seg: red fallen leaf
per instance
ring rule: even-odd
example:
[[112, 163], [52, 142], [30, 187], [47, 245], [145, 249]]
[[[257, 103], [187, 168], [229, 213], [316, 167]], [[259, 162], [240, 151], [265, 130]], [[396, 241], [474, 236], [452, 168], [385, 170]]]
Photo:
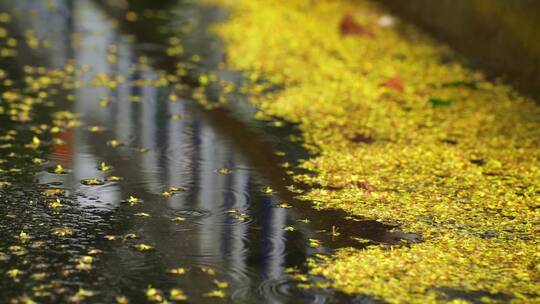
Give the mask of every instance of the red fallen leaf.
[[371, 185], [368, 182], [364, 181], [358, 181], [352, 184], [356, 185], [355, 186], [359, 188], [364, 190], [367, 194], [371, 194], [373, 192], [377, 190]]
[[391, 78], [384, 82], [383, 85], [394, 90], [402, 92], [404, 89], [403, 83], [400, 77], [396, 76], [396, 77]]
[[348, 14], [342, 18], [342, 19], [339, 26], [340, 30], [340, 33], [344, 36], [349, 36], [347, 35], [356, 36], [361, 36], [374, 37], [374, 33], [371, 31], [366, 27], [360, 24], [355, 21], [352, 15]]

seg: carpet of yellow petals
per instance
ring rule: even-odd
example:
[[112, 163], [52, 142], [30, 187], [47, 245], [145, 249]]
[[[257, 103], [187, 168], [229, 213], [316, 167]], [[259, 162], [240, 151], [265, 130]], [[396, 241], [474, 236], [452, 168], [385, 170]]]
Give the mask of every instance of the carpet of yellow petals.
[[[301, 164], [316, 174], [295, 176], [296, 180], [316, 186], [301, 197], [323, 208], [341, 208], [355, 215], [401, 225], [404, 230], [422, 235], [423, 243], [399, 247], [371, 246], [364, 250], [343, 249], [312, 268], [313, 273], [332, 279], [333, 286], [346, 292], [366, 294], [395, 303], [437, 301], [451, 301], [442, 290], [482, 291], [518, 302], [540, 301], [540, 109], [534, 102], [521, 96], [505, 85], [488, 81], [482, 74], [449, 59], [451, 52], [427, 38], [409, 25], [393, 24], [381, 9], [368, 1], [252, 0], [214, 0], [230, 11], [229, 19], [214, 29], [224, 42], [227, 53], [226, 63], [230, 68], [243, 70], [252, 81], [250, 87], [254, 101], [264, 117], [276, 117], [298, 123], [302, 131], [305, 145], [315, 155]], [[266, 90], [277, 85], [279, 90]]]

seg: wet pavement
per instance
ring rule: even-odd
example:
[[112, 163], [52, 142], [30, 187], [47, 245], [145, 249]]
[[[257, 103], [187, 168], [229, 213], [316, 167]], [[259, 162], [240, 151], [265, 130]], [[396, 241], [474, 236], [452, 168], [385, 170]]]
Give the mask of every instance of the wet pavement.
[[[3, 182], [0, 191], [0, 274], [0, 302], [28, 303], [29, 298], [41, 303], [76, 302], [110, 303], [127, 299], [132, 303], [182, 300], [184, 295], [190, 303], [232, 302], [237, 303], [369, 303], [371, 299], [360, 297], [354, 299], [326, 288], [304, 289], [297, 285], [323, 281], [305, 275], [308, 260], [340, 247], [419, 240], [417, 236], [407, 235], [380, 223], [351, 218], [341, 212], [316, 210], [307, 203], [295, 200], [294, 196], [302, 191], [302, 185], [292, 186], [287, 170], [306, 154], [297, 140], [299, 133], [294, 126], [278, 121], [258, 121], [253, 119], [254, 111], [239, 92], [226, 95], [235, 102], [217, 109], [223, 86], [242, 82], [238, 73], [218, 69], [222, 54], [217, 43], [207, 32], [208, 24], [223, 17], [224, 12], [187, 3], [174, 3], [165, 10], [136, 10], [134, 15], [125, 15], [125, 8], [107, 1], [17, 1], [15, 7], [2, 2], [0, 9], [14, 17], [6, 27], [20, 39], [17, 56], [4, 58], [0, 62], [14, 84], [3, 82], [3, 91], [14, 88], [25, 94], [41, 72], [36, 66], [65, 69], [70, 65], [78, 71], [48, 89], [47, 102], [36, 105], [33, 122], [15, 122], [4, 112], [0, 129], [4, 143], [0, 150]], [[23, 41], [32, 32], [49, 46], [35, 49], [24, 46]], [[206, 87], [200, 84], [213, 75], [224, 81]], [[53, 132], [49, 125], [52, 116], [61, 127]], [[181, 47], [175, 41], [172, 37], [180, 37]]]

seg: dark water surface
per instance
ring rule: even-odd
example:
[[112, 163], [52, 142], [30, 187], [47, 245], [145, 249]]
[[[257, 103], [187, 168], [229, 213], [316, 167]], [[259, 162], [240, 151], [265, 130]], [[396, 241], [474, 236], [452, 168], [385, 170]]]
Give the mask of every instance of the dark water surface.
[[[71, 59], [76, 65], [92, 67], [89, 72], [74, 76], [76, 81], [86, 83], [101, 73], [121, 75], [127, 80], [116, 87], [82, 85], [57, 92], [53, 108], [43, 106], [35, 120], [48, 122], [52, 111], [66, 109], [80, 114], [81, 126], [54, 133], [43, 151], [26, 151], [24, 146], [35, 132], [29, 125], [13, 123], [3, 117], [0, 127], [3, 136], [15, 128], [22, 139], [10, 146], [0, 148], [4, 181], [10, 181], [13, 186], [0, 189], [0, 302], [26, 303], [27, 297], [41, 303], [81, 302], [112, 303], [122, 295], [134, 303], [147, 302], [149, 288], [157, 288], [167, 299], [172, 288], [183, 289], [190, 303], [234, 302], [239, 303], [367, 303], [373, 300], [361, 297], [351, 298], [330, 289], [301, 290], [290, 276], [290, 268], [296, 268], [297, 280], [306, 270], [306, 260], [345, 246], [364, 246], [350, 237], [361, 237], [375, 243], [393, 243], [412, 238], [376, 222], [349, 218], [337, 211], [317, 211], [304, 202], [295, 201], [286, 170], [280, 164], [286, 161], [293, 163], [306, 155], [298, 143], [288, 140], [288, 135], [298, 133], [293, 126], [277, 127], [272, 123], [252, 120], [253, 111], [239, 94], [237, 102], [224, 109], [206, 109], [190, 98], [198, 84], [197, 71], [215, 70], [222, 57], [219, 46], [206, 32], [208, 24], [222, 17], [224, 12], [187, 3], [161, 3], [167, 10], [144, 10], [143, 2], [134, 1], [136, 12], [151, 16], [150, 21], [130, 23], [121, 18], [111, 27], [110, 19], [125, 15], [125, 7], [114, 5], [123, 1], [0, 1], [0, 9], [14, 15], [8, 29], [22, 38], [30, 28], [38, 37], [51, 41], [51, 48], [36, 50], [21, 47], [16, 58], [1, 59], [2, 67], [13, 79], [22, 83], [24, 65], [62, 67]], [[183, 59], [188, 72], [182, 79], [182, 85], [135, 85], [142, 80], [155, 80]], [[167, 36], [182, 38], [184, 56], [177, 58], [164, 56]], [[234, 72], [216, 71], [221, 77], [237, 83], [239, 77]], [[45, 157], [49, 162], [29, 168], [23, 168], [35, 157]], [[52, 188], [63, 189], [66, 193], [44, 198], [42, 192]], [[85, 185], [80, 181], [94, 178], [105, 181], [102, 185]], [[50, 209], [49, 204], [58, 197], [62, 205], [61, 211]], [[168, 270], [183, 266], [186, 274], [170, 275]], [[52, 171], [57, 164], [69, 170], [64, 174], [56, 174]], [[117, 59], [109, 59], [111, 44], [117, 48]], [[221, 289], [224, 297], [209, 297], [207, 293]], [[107, 173], [98, 169], [102, 162], [113, 167]], [[103, 126], [104, 132], [91, 132], [87, 126]], [[204, 90], [210, 100], [216, 97], [211, 87]], [[153, 246], [151, 250], [141, 251], [135, 248], [142, 244]], [[120, 181], [106, 181], [112, 175], [121, 177]], [[130, 196], [138, 198], [138, 204], [129, 204]], [[204, 60], [189, 60], [194, 53]], [[333, 225], [339, 229], [339, 235], [331, 233]], [[120, 142], [118, 147], [111, 146], [111, 139]], [[111, 99], [106, 107], [98, 101]], [[173, 93], [178, 95], [177, 101], [170, 101]]]

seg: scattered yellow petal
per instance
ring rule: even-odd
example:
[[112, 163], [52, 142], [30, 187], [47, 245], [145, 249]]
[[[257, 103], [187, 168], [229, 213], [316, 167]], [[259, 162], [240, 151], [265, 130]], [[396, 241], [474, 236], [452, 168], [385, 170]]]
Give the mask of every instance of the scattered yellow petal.
[[140, 243], [133, 246], [133, 247], [138, 250], [141, 251], [147, 251], [152, 249], [154, 248], [150, 245], [142, 243]]
[[225, 298], [225, 292], [222, 290], [214, 290], [204, 294], [205, 297], [221, 298]]
[[228, 286], [230, 285], [226, 282], [221, 281], [217, 280], [213, 280], [213, 283], [218, 287], [216, 288], [223, 289], [230, 287]]
[[186, 272], [185, 268], [179, 267], [180, 268], [176, 268], [168, 270], [168, 273], [176, 275], [182, 275], [186, 273]]

